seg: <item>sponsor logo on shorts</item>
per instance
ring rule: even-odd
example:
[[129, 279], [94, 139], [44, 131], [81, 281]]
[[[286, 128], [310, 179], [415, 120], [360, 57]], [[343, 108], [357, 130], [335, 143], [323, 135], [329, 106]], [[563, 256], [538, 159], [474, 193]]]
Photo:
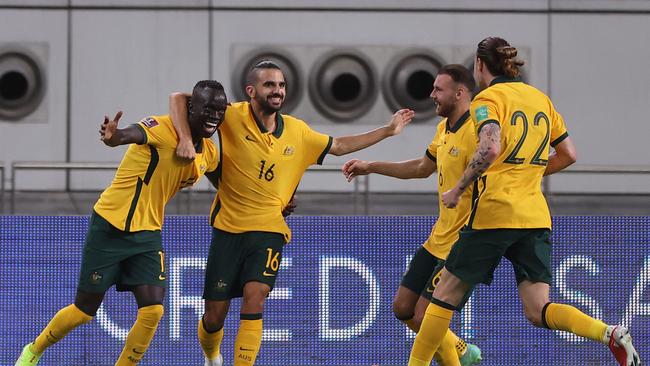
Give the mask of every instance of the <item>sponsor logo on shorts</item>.
[[90, 278], [91, 283], [95, 284], [99, 284], [101, 281], [103, 277], [101, 274], [95, 271], [96, 272], [91, 273]]
[[161, 281], [165, 280], [166, 278], [167, 277], [163, 275], [159, 275], [158, 279]]
[[261, 274], [263, 274], [263, 276], [268, 277], [272, 277], [277, 275], [273, 273], [267, 273], [269, 272], [265, 271]]

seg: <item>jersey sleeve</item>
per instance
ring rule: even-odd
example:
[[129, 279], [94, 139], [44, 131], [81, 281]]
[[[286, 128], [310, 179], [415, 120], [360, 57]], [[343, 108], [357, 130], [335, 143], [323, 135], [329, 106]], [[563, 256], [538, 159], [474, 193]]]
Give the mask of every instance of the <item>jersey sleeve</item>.
[[213, 141], [209, 139], [206, 139], [204, 145], [206, 149], [207, 156], [206, 157], [206, 165], [207, 163], [206, 174], [214, 171], [217, 169], [220, 159], [219, 151]]
[[496, 102], [486, 95], [478, 94], [471, 103], [470, 108], [470, 112], [477, 136], [478, 136], [482, 127], [491, 123], [496, 123], [498, 126], [501, 123]]
[[441, 129], [440, 126], [442, 125], [444, 126], [445, 121], [443, 120], [438, 126], [436, 133], [430, 144], [425, 152], [425, 155], [435, 163], [437, 158], [437, 150], [439, 146], [440, 142]]
[[145, 132], [145, 144], [151, 145], [157, 147], [175, 147], [177, 144], [177, 139], [176, 134], [171, 124], [171, 120], [155, 116], [150, 116], [144, 118], [136, 124]]
[[552, 111], [551, 116], [550, 139], [550, 146], [554, 147], [564, 140], [569, 135], [567, 130], [562, 116], [553, 108]]
[[331, 147], [333, 140], [331, 136], [314, 131], [305, 124], [304, 123], [303, 140], [305, 151], [304, 157], [305, 161], [308, 165], [317, 164], [321, 165], [324, 159]]

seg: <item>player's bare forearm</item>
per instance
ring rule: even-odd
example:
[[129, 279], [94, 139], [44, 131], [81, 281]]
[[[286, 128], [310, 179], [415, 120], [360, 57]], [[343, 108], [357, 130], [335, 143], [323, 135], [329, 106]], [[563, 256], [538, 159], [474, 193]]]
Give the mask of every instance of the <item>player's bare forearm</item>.
[[180, 140], [192, 140], [191, 132], [189, 127], [188, 114], [188, 109], [187, 105], [188, 97], [185, 93], [176, 92], [169, 95], [169, 111], [173, 126]]
[[491, 123], [482, 127], [479, 136], [479, 145], [475, 153], [467, 167], [463, 175], [455, 188], [461, 193], [465, 191], [470, 184], [481, 176], [485, 172], [498, 156], [500, 152], [500, 128], [498, 124]]
[[426, 157], [400, 162], [369, 162], [369, 172], [401, 179], [426, 178], [430, 176], [436, 169], [435, 163]]
[[332, 145], [328, 153], [338, 156], [343, 155], [360, 150], [375, 144], [387, 137], [399, 134], [405, 126], [411, 122], [415, 115], [414, 111], [407, 109], [403, 109], [396, 112], [386, 126], [358, 135], [353, 135], [334, 138]]
[[568, 137], [554, 147], [555, 151], [549, 154], [548, 162], [544, 174], [545, 176], [553, 174], [562, 170], [573, 164], [577, 160], [577, 156], [575, 147], [569, 137]]
[[391, 135], [388, 127], [385, 126], [362, 134], [338, 137], [334, 138], [329, 153], [338, 156], [345, 155], [365, 148], [373, 145]]
[[113, 147], [135, 143], [138, 144], [142, 144], [144, 141], [144, 135], [141, 129], [133, 125], [127, 127], [123, 129], [118, 129], [113, 132], [112, 138], [108, 142], [105, 140], [106, 145]]

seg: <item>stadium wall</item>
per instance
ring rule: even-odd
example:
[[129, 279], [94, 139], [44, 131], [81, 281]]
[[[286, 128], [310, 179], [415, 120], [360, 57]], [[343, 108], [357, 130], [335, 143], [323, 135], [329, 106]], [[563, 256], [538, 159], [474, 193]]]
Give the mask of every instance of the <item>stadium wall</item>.
[[[276, 287], [267, 301], [264, 321], [265, 327], [259, 365], [336, 366], [405, 365], [414, 335], [393, 317], [391, 301], [410, 257], [427, 237], [435, 217], [289, 217], [294, 234], [294, 241], [286, 246]], [[642, 359], [648, 359], [650, 351], [650, 217], [575, 216], [554, 218], [553, 249], [554, 282], [550, 297], [555, 301], [569, 303], [610, 324], [624, 324], [630, 328]], [[0, 216], [0, 352], [0, 365], [13, 364], [23, 345], [32, 340], [56, 311], [73, 301], [88, 217], [58, 217]], [[535, 328], [527, 323], [517, 296], [511, 267], [505, 260], [497, 270], [495, 282], [490, 287], [480, 286], [464, 310], [456, 316], [452, 326], [466, 340], [482, 348], [485, 366], [612, 365], [614, 361], [605, 346], [556, 332]], [[141, 365], [175, 366], [202, 364], [202, 354], [195, 335], [196, 324], [202, 311], [203, 274], [211, 233], [204, 217], [168, 217], [163, 232], [169, 285], [165, 305], [165, 314], [154, 340]], [[135, 303], [131, 295], [111, 290], [94, 321], [76, 330], [44, 355], [41, 365], [112, 365], [119, 354], [125, 336], [136, 315]], [[223, 350], [227, 365], [232, 359], [233, 342], [237, 327], [239, 302], [234, 301], [226, 323]]]
[[[551, 95], [559, 111], [563, 114], [579, 152], [579, 164], [647, 165], [646, 139], [650, 134], [645, 107], [650, 99], [650, 76], [643, 61], [650, 57], [650, 4], [641, 0], [488, 0], [445, 1], [335, 0], [319, 1], [277, 0], [261, 2], [252, 0], [0, 0], [0, 55], [18, 49], [33, 59], [43, 73], [43, 95], [33, 112], [17, 119], [1, 118], [8, 96], [0, 98], [0, 157], [8, 171], [12, 161], [119, 161], [124, 148], [108, 149], [97, 141], [97, 127], [103, 117], [124, 109], [123, 124], [134, 122], [147, 115], [167, 113], [167, 96], [171, 90], [189, 90], [196, 80], [208, 78], [222, 80], [232, 100], [237, 96], [237, 74], [243, 64], [259, 54], [279, 53], [288, 57], [303, 88], [295, 91], [296, 101], [292, 111], [322, 132], [339, 135], [364, 131], [388, 119], [393, 109], [391, 91], [399, 90], [401, 85], [382, 86], [393, 65], [404, 54], [430, 55], [439, 63], [470, 63], [477, 42], [487, 35], [501, 35], [523, 51], [526, 80]], [[359, 79], [372, 92], [366, 97], [360, 93], [359, 102], [366, 111], [351, 121], [337, 121], [324, 112], [318, 101], [327, 99], [327, 89], [309, 88], [310, 80], [321, 60], [335, 53], [352, 51], [359, 55], [374, 83]], [[648, 176], [622, 176], [567, 175], [549, 178], [554, 192], [650, 193]], [[421, 157], [434, 132], [434, 118], [425, 118], [411, 125], [402, 135], [353, 155], [358, 158], [400, 160]], [[111, 172], [73, 172], [68, 180], [62, 171], [21, 172], [16, 184], [19, 189], [101, 189], [111, 181]], [[371, 191], [434, 191], [437, 183], [428, 180], [400, 181], [373, 176]], [[306, 177], [299, 189], [310, 191], [343, 191], [352, 189], [339, 176], [317, 174]], [[325, 164], [340, 164], [352, 156], [326, 158]], [[5, 60], [0, 57], [0, 75]], [[206, 181], [196, 189], [206, 189]]]

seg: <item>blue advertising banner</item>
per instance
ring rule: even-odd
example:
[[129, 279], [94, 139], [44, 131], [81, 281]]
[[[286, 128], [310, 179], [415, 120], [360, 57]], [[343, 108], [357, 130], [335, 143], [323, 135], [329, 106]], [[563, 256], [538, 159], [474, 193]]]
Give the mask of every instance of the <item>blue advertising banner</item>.
[[[337, 365], [406, 365], [414, 335], [392, 316], [392, 299], [411, 256], [428, 236], [434, 217], [298, 217], [288, 218], [295, 237], [285, 248], [278, 281], [265, 307], [263, 342], [257, 365]], [[551, 295], [552, 300], [570, 304], [610, 324], [624, 324], [630, 328], [642, 359], [650, 358], [650, 217], [581, 217], [555, 217], [553, 239], [554, 282]], [[0, 219], [0, 365], [12, 365], [23, 346], [34, 338], [58, 310], [73, 302], [88, 217], [6, 217]], [[485, 366], [616, 365], [607, 347], [557, 331], [534, 328], [524, 317], [510, 264], [505, 259], [499, 267], [492, 286], [478, 288], [462, 313], [456, 315], [451, 327], [461, 336], [482, 348]], [[196, 335], [197, 322], [203, 309], [202, 299], [203, 275], [210, 239], [210, 230], [205, 217], [179, 217], [168, 217], [163, 231], [168, 283], [164, 317], [141, 365], [203, 365], [203, 358]], [[71, 332], [63, 341], [47, 350], [40, 365], [114, 365], [136, 313], [136, 304], [131, 294], [110, 290], [94, 321]], [[232, 350], [239, 317], [239, 301], [233, 301], [226, 325], [222, 350], [227, 364], [232, 364]]]

